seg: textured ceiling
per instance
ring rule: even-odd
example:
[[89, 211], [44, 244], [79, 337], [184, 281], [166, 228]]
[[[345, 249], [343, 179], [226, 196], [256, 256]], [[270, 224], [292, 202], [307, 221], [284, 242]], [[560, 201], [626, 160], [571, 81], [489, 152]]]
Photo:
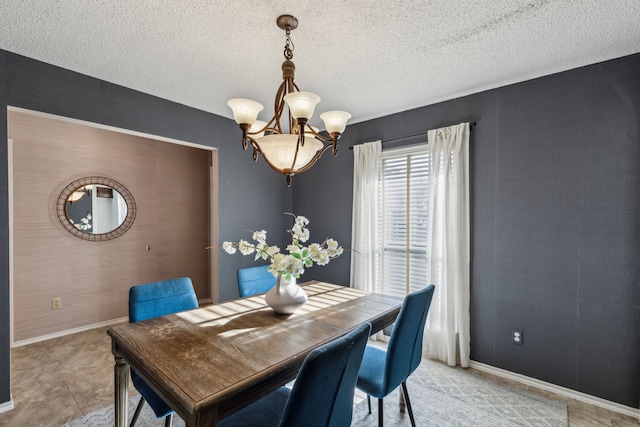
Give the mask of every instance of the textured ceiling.
[[[0, 5], [0, 48], [226, 117], [232, 117], [225, 101], [234, 97], [248, 97], [265, 104], [264, 120], [271, 111], [275, 92], [281, 80], [280, 66], [283, 60], [284, 32], [274, 24], [278, 15], [288, 13], [299, 18], [299, 28], [292, 33], [297, 86], [322, 96], [316, 112], [339, 108], [351, 112], [356, 122], [630, 54], [640, 52], [640, 0], [467, 0], [362, 1], [329, 0], [264, 1], [252, 0], [219, 1], [203, 0], [1, 0]], [[320, 126], [317, 116], [312, 123]]]

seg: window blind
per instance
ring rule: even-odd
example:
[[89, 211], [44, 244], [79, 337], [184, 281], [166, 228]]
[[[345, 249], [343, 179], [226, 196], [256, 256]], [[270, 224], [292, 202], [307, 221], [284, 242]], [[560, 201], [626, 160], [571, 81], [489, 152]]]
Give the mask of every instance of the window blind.
[[378, 292], [393, 295], [402, 296], [425, 287], [427, 275], [426, 251], [427, 239], [428, 193], [429, 162], [425, 143], [413, 146], [396, 149], [383, 150], [381, 157], [380, 178], [380, 217], [379, 224], [381, 249], [379, 253], [380, 258], [376, 272], [377, 278]]

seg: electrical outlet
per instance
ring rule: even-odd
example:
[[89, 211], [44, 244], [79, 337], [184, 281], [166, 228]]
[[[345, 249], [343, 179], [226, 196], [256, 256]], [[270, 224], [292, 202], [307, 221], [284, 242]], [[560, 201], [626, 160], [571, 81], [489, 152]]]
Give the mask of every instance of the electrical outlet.
[[62, 304], [62, 302], [61, 297], [56, 297], [52, 299], [52, 309], [57, 309], [61, 308]]
[[513, 329], [511, 330], [512, 336], [512, 343], [518, 345], [523, 345], [523, 331], [518, 329]]

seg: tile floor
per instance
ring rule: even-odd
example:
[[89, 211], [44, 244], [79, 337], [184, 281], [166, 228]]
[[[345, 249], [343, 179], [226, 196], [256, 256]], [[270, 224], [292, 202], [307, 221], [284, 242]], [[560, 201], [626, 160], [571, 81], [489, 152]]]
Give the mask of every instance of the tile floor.
[[[113, 404], [113, 359], [110, 346], [110, 339], [106, 333], [106, 327], [12, 349], [12, 393], [15, 409], [0, 414], [0, 426], [45, 426], [57, 427], [82, 415]], [[517, 383], [512, 382], [469, 368], [467, 372], [485, 377], [565, 402], [568, 407], [569, 427], [598, 426], [620, 427], [640, 426], [638, 419], [570, 399]], [[131, 386], [130, 396], [136, 395], [135, 389]]]

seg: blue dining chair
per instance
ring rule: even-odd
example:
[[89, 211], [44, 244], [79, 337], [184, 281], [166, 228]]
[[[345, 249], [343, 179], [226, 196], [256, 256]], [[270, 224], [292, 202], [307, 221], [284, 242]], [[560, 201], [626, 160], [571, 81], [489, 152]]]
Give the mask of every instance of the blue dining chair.
[[415, 422], [406, 385], [406, 380], [409, 376], [420, 364], [422, 357], [422, 350], [423, 336], [426, 319], [435, 289], [434, 284], [406, 296], [393, 328], [389, 342], [386, 350], [370, 345], [366, 347], [357, 381], [357, 388], [367, 393], [368, 407], [371, 415], [371, 396], [378, 398], [378, 426], [383, 427], [383, 398], [400, 385], [402, 386], [402, 391], [409, 414], [411, 425], [415, 427]]
[[296, 380], [291, 390], [286, 387], [282, 387], [218, 423], [221, 427], [300, 427], [341, 427], [351, 425], [355, 385], [366, 342], [370, 334], [371, 324], [367, 322], [360, 325], [344, 336], [317, 348], [307, 355], [301, 366]]
[[259, 266], [240, 269], [237, 271], [238, 287], [240, 297], [245, 297], [267, 292], [274, 286], [276, 285], [276, 277], [267, 270], [270, 265], [265, 265], [263, 266]]
[[[129, 322], [136, 322], [191, 309], [198, 308], [198, 301], [190, 278], [185, 277], [139, 285], [131, 287], [129, 293]], [[140, 394], [141, 398], [133, 416], [130, 427], [134, 427], [146, 400], [158, 418], [165, 418], [165, 427], [171, 427], [173, 411], [135, 371], [131, 368], [131, 378], [134, 386]]]

